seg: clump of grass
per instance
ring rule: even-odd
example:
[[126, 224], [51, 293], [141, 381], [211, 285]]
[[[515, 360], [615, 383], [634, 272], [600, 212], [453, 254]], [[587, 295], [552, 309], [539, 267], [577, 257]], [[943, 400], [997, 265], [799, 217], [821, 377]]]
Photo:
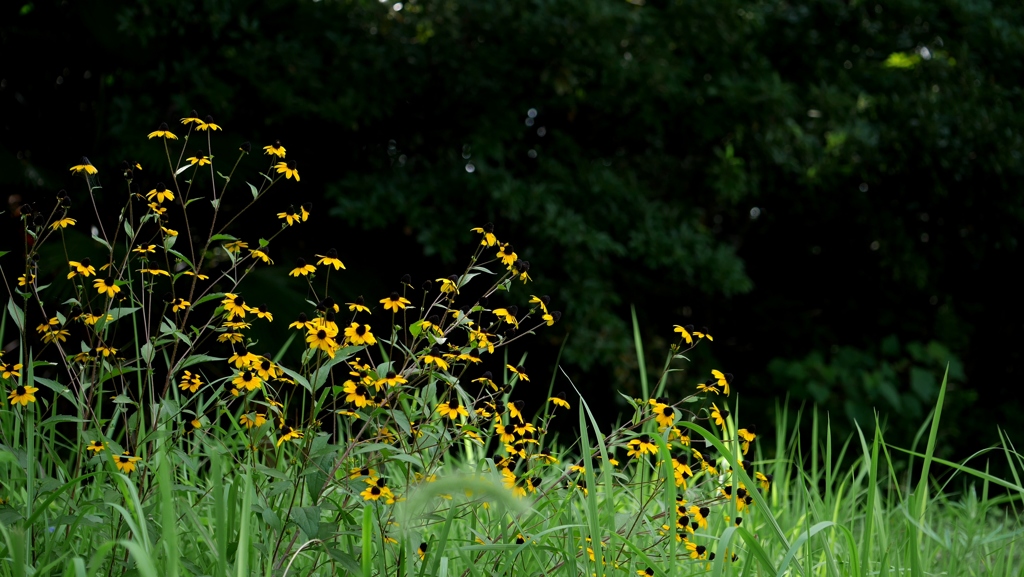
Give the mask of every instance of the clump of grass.
[[[243, 143], [225, 176], [213, 152], [218, 124], [191, 113], [181, 139], [164, 124], [148, 136], [164, 147], [168, 163], [163, 182], [141, 184], [141, 166], [122, 165], [127, 198], [109, 234], [95, 197], [98, 169], [85, 159], [75, 166], [99, 225], [92, 239], [104, 258], [89, 261], [68, 234], [78, 224], [71, 207], [80, 198], [62, 191], [51, 208], [22, 206], [24, 268], [0, 325], [0, 336], [18, 335], [0, 361], [6, 404], [0, 414], [0, 576], [35, 574], [111, 575], [134, 571], [142, 575], [357, 574], [365, 575], [618, 574], [856, 574], [986, 568], [985, 574], [1008, 574], [1021, 566], [1011, 540], [1019, 531], [1017, 521], [1000, 531], [993, 513], [1004, 502], [987, 496], [990, 482], [1021, 492], [1020, 486], [963, 466], [941, 463], [984, 480], [982, 496], [971, 501], [973, 529], [992, 529], [985, 540], [963, 539], [950, 514], [958, 506], [928, 484], [941, 398], [932, 423], [922, 480], [910, 497], [893, 482], [891, 453], [876, 430], [854, 470], [836, 472], [827, 425], [824, 460], [813, 446], [809, 471], [784, 417], [778, 426], [776, 455], [765, 459], [755, 428], [729, 413], [733, 375], [716, 371], [683, 391], [668, 391], [668, 375], [683, 368], [690, 350], [714, 340], [707, 330], [680, 325], [657, 382], [640, 372], [642, 399], [628, 399], [633, 418], [604, 433], [571, 382], [552, 368], [527, 367], [526, 356], [510, 358], [509, 345], [560, 321], [548, 297], [529, 294], [530, 266], [489, 224], [476, 228], [466, 267], [416, 286], [409, 277], [371, 298], [346, 293], [344, 253], [329, 247], [289, 267], [274, 263], [270, 249], [277, 237], [318, 218], [309, 204], [274, 208], [282, 226], [267, 238], [243, 240], [228, 233], [238, 218], [283, 186], [302, 191], [298, 166], [279, 141], [262, 149], [269, 164], [252, 185], [235, 172], [250, 170], [252, 147]], [[284, 303], [255, 304], [245, 300], [246, 278], [267, 266], [307, 289], [306, 312], [296, 319], [274, 319]], [[66, 271], [39, 271], [37, 254], [47, 244], [59, 244], [69, 265]], [[560, 443], [550, 431], [555, 418], [574, 418], [580, 438]], [[251, 337], [256, 322], [276, 327], [276, 351]], [[227, 216], [221, 209], [226, 195], [252, 195], [242, 210]], [[75, 296], [59, 304], [45, 298], [62, 283]], [[548, 399], [528, 414], [523, 398]], [[645, 357], [635, 329], [637, 355]]]

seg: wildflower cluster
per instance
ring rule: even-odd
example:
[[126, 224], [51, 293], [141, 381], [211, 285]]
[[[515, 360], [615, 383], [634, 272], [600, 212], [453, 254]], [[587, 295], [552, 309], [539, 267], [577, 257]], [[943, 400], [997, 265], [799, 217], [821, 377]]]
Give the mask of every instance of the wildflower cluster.
[[[315, 217], [310, 203], [273, 209], [282, 226], [269, 238], [244, 240], [226, 233], [230, 225], [277, 186], [299, 184], [298, 167], [278, 140], [262, 149], [271, 162], [243, 208], [222, 224], [224, 199], [241, 187], [235, 173], [253, 149], [242, 143], [227, 175], [220, 174], [212, 137], [222, 126], [193, 112], [184, 118], [181, 138], [163, 122], [147, 138], [162, 145], [168, 161], [166, 177], [149, 184], [138, 162], [122, 162], [126, 199], [109, 234], [97, 207], [99, 259], [66, 237], [78, 222], [70, 213], [72, 195], [62, 190], [48, 213], [23, 204], [20, 213], [27, 235], [24, 274], [17, 280], [20, 306], [12, 305], [22, 328], [30, 316], [41, 319], [34, 331], [20, 330], [17, 362], [0, 358], [3, 389], [17, 419], [61, 416], [63, 398], [76, 408], [72, 438], [81, 439], [78, 466], [122, 475], [145, 474], [147, 459], [170, 448], [197, 455], [212, 447], [232, 457], [232, 466], [257, 472], [259, 489], [274, 496], [284, 494], [316, 511], [372, 509], [378, 547], [390, 572], [403, 561], [403, 542], [420, 542], [415, 550], [421, 563], [431, 560], [432, 515], [457, 515], [477, 528], [464, 534], [466, 544], [484, 546], [480, 558], [495, 563], [509, 553], [506, 543], [522, 548], [550, 540], [579, 553], [576, 560], [587, 573], [594, 563], [620, 568], [633, 566], [626, 549], [609, 550], [609, 537], [568, 529], [537, 537], [554, 518], [540, 515], [515, 520], [516, 532], [510, 535], [508, 514], [472, 488], [439, 492], [432, 510], [398, 537], [396, 507], [458, 466], [472, 467], [476, 478], [533, 505], [586, 499], [606, 480], [637, 497], [617, 512], [633, 520], [610, 529], [629, 539], [645, 539], [664, 563], [713, 560], [708, 548], [723, 524], [738, 524], [754, 504], [754, 491], [767, 492], [772, 480], [743, 459], [720, 456], [690, 440], [699, 423], [714, 423], [718, 438], [747, 455], [756, 437], [754, 426], [735, 429], [725, 405], [734, 376], [717, 370], [675, 402], [664, 397], [666, 378], [653, 398], [632, 400], [636, 418], [603, 438], [607, 452], [570, 453], [550, 435], [552, 420], [582, 406], [562, 391], [555, 394], [532, 381], [524, 357], [513, 360], [510, 345], [561, 320], [549, 296], [519, 292], [531, 281], [530, 264], [488, 224], [471, 230], [478, 240], [465, 269], [415, 285], [409, 275], [369, 297], [348, 292], [342, 253], [328, 246], [289, 265], [275, 263], [269, 251], [276, 237]], [[256, 267], [267, 268], [307, 292], [307, 308], [297, 318], [275, 321], [275, 304], [248, 301], [243, 281]], [[74, 297], [63, 303], [47, 302], [37, 263], [41, 245], [60, 242], [68, 259], [57, 280], [70, 283]], [[680, 341], [671, 348], [665, 367], [713, 336], [705, 329], [676, 325]], [[251, 335], [256, 324], [273, 326], [281, 340], [300, 344], [277, 353]], [[70, 170], [85, 181], [85, 198], [93, 202], [99, 170], [84, 158]], [[200, 207], [212, 207], [210, 235], [200, 240], [191, 231]], [[24, 369], [51, 365], [54, 358], [62, 377], [50, 380]], [[734, 480], [733, 464], [754, 475], [756, 488]], [[673, 511], [655, 498], [670, 488], [677, 496]], [[343, 525], [320, 541], [338, 540], [356, 530]], [[291, 554], [290, 544], [273, 553], [275, 561]], [[552, 569], [566, 560], [550, 553]], [[182, 144], [174, 162], [170, 144]], [[665, 544], [686, 542], [678, 552]]]

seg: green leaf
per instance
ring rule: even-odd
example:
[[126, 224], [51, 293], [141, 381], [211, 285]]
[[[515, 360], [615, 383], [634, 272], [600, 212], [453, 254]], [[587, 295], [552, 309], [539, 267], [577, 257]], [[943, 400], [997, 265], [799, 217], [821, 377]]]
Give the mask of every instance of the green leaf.
[[283, 366], [278, 367], [288, 376], [294, 380], [300, 385], [307, 390], [312, 393], [313, 391], [312, 387], [307, 379], [298, 373], [290, 369]]
[[217, 362], [225, 360], [225, 358], [202, 354], [195, 354], [187, 357], [180, 362], [177, 367], [180, 370], [202, 363], [209, 362]]
[[104, 246], [108, 251], [112, 249], [111, 248], [109, 244], [104, 240], [97, 235], [92, 235], [92, 239]]
[[189, 268], [193, 270], [195, 268], [192, 262], [180, 252], [167, 248], [168, 253], [169, 252], [182, 261], [189, 265]]
[[299, 507], [292, 510], [291, 518], [302, 530], [305, 535], [307, 540], [317, 538], [319, 531], [320, 508], [317, 506], [310, 506], [308, 507]]
[[155, 348], [152, 342], [146, 342], [139, 350], [139, 354], [144, 363], [148, 365], [152, 362], [155, 352]]
[[14, 299], [12, 297], [9, 301], [7, 309], [9, 314], [20, 332], [25, 332], [25, 319], [23, 311], [15, 305]]
[[257, 188], [252, 184], [248, 182], [246, 182], [250, 189], [254, 200], [256, 199], [259, 193], [258, 192]]
[[199, 305], [212, 300], [221, 299], [226, 294], [221, 292], [217, 292], [206, 295], [197, 300], [192, 306], [194, 308]]

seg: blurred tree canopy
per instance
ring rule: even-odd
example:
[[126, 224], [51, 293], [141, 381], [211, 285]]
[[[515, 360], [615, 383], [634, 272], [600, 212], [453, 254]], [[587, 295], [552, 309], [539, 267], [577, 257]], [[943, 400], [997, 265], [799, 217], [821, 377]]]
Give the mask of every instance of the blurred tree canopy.
[[[943, 438], [951, 449], [972, 450], [994, 437], [993, 422], [1022, 431], [1020, 404], [1007, 402], [1021, 383], [1024, 312], [1012, 271], [1020, 268], [1024, 116], [1024, 6], [971, 0], [762, 2], [674, 0], [608, 0], [484, 2], [469, 0], [277, 0], [144, 0], [128, 3], [34, 1], [3, 6], [1, 99], [4, 119], [0, 181], [8, 192], [29, 201], [70, 185], [67, 168], [85, 153], [111, 178], [122, 158], [140, 160], [153, 181], [164, 156], [143, 137], [163, 121], [174, 123], [193, 108], [226, 127], [227, 140], [265, 145], [280, 137], [303, 173], [298, 195], [315, 203], [316, 230], [275, 251], [284, 262], [335, 246], [367, 269], [352, 285], [369, 295], [388, 292], [404, 271], [424, 276], [459, 264], [471, 240], [467, 229], [489, 221], [533, 265], [535, 294], [549, 294], [565, 315], [558, 328], [569, 336], [563, 359], [588, 390], [638, 395], [629, 308], [634, 303], [649, 349], [666, 346], [673, 323], [707, 325], [718, 340], [696, 353], [688, 388], [714, 367], [735, 373], [747, 418], [765, 418], [775, 396], [817, 402], [837, 415], [871, 420], [873, 406], [886, 414], [890, 429], [909, 440], [933, 405], [946, 363], [951, 362], [951, 408]], [[278, 227], [272, 214], [296, 199], [281, 198], [246, 219], [242, 237]]]

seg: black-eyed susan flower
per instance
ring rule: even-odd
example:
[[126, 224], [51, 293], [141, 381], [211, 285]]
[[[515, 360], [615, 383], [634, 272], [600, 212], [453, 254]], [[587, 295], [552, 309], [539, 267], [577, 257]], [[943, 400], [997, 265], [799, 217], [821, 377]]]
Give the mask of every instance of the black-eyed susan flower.
[[261, 357], [249, 351], [246, 347], [242, 346], [238, 350], [234, 350], [228, 360], [229, 365], [233, 363], [236, 368], [240, 368], [254, 365], [260, 361]]
[[201, 131], [218, 131], [222, 130], [220, 126], [214, 123], [213, 117], [211, 115], [207, 115], [205, 119], [201, 121], [197, 122], [196, 130]]
[[104, 358], [112, 357], [116, 356], [118, 352], [117, 348], [101, 345], [97, 345], [94, 349], [97, 357], [101, 356]]
[[689, 465], [688, 460], [685, 454], [680, 454], [673, 458], [672, 462], [676, 486], [679, 487], [686, 488], [687, 480], [693, 476], [692, 468]]
[[400, 309], [401, 310], [412, 304], [409, 300], [401, 296], [396, 292], [392, 292], [389, 296], [382, 299], [379, 302], [384, 305], [385, 310], [389, 310], [396, 314]]
[[693, 329], [692, 325], [681, 326], [679, 325], [674, 325], [674, 332], [680, 333], [682, 339], [689, 345], [693, 345], [693, 336], [690, 334]]
[[147, 139], [159, 138], [163, 138], [167, 140], [177, 140], [177, 136], [170, 132], [167, 123], [161, 123], [158, 128], [158, 129], [148, 134]]
[[122, 290], [116, 284], [113, 278], [108, 277], [103, 279], [95, 279], [93, 283], [94, 288], [98, 291], [99, 294], [103, 295], [105, 294], [108, 298], [112, 298]]
[[250, 370], [244, 370], [239, 373], [231, 381], [239, 391], [244, 388], [247, 391], [251, 391], [261, 387], [262, 381], [257, 374], [255, 374]]
[[183, 431], [185, 435], [188, 435], [194, 432], [194, 431], [202, 428], [202, 422], [197, 418], [193, 418], [193, 419], [186, 421], [183, 426]]
[[638, 576], [647, 577], [652, 577], [655, 575], [655, 571], [650, 567], [646, 567], [645, 569], [637, 570], [636, 573]]
[[269, 310], [265, 303], [258, 306], [254, 309], [251, 310], [256, 314], [257, 318], [268, 320], [269, 322], [273, 322], [273, 314]]
[[183, 372], [179, 386], [182, 391], [187, 391], [191, 393], [196, 393], [203, 383], [200, 375], [191, 373], [191, 372], [187, 370]]
[[699, 507], [696, 505], [692, 505], [687, 511], [692, 521], [696, 522], [700, 528], [706, 529], [708, 526], [708, 519], [710, 515], [710, 511], [709, 507]]
[[288, 209], [277, 214], [277, 218], [284, 220], [289, 227], [299, 223], [303, 222], [302, 214], [295, 209], [294, 205], [289, 205]]
[[565, 393], [558, 393], [560, 394], [548, 398], [548, 402], [556, 407], [560, 407], [564, 409], [569, 409], [569, 402], [565, 400]]
[[372, 406], [371, 396], [367, 387], [352, 380], [346, 380], [343, 386], [343, 390], [346, 394], [345, 401], [353, 404], [358, 408], [362, 408], [368, 406]]
[[655, 419], [659, 426], [659, 431], [672, 426], [676, 418], [675, 410], [670, 406], [664, 403], [656, 403], [653, 407], [653, 412]]
[[242, 250], [248, 248], [248, 243], [240, 240], [229, 242], [224, 244], [223, 247], [228, 253], [238, 253]]
[[289, 324], [288, 328], [292, 329], [303, 330], [308, 330], [310, 325], [308, 318], [304, 313], [299, 313], [297, 320]]
[[503, 424], [500, 419], [495, 421], [495, 427], [496, 433], [502, 443], [514, 443], [516, 439], [515, 434], [515, 426], [513, 423]]
[[269, 248], [265, 247], [250, 250], [250, 255], [255, 259], [261, 261], [266, 264], [274, 264], [272, 259], [269, 256]]
[[13, 378], [17, 378], [21, 376], [21, 370], [23, 367], [22, 363], [17, 363], [13, 364], [9, 363], [0, 363], [0, 377], [6, 380]]
[[522, 259], [517, 259], [510, 268], [513, 275], [518, 277], [521, 282], [525, 283], [533, 279], [528, 274], [530, 267], [530, 262]]
[[739, 436], [746, 442], [753, 442], [756, 437], [756, 429], [755, 425], [749, 425], [745, 428], [739, 429], [738, 432]]
[[55, 230], [66, 228], [66, 227], [75, 225], [77, 221], [74, 219], [69, 217], [65, 215], [55, 221], [50, 225], [52, 230], [57, 231]]
[[54, 330], [56, 329], [54, 328], [60, 325], [60, 320], [56, 317], [51, 317], [44, 323], [42, 323], [36, 327], [36, 332], [43, 333]]
[[724, 427], [725, 425], [725, 420], [730, 413], [726, 410], [719, 409], [715, 403], [712, 403], [712, 409], [710, 415], [714, 422], [719, 426]]
[[706, 338], [710, 341], [714, 340], [712, 336], [707, 332], [709, 330], [705, 327], [703, 327], [698, 331], [690, 331], [694, 334], [692, 335], [700, 339]]
[[275, 156], [279, 158], [285, 158], [286, 154], [286, 149], [281, 144], [279, 140], [275, 140], [273, 144], [263, 147], [265, 154]]
[[382, 388], [395, 386], [408, 383], [407, 381], [403, 376], [398, 374], [394, 371], [388, 371], [384, 377], [375, 381], [374, 384], [378, 390]]
[[510, 417], [514, 419], [518, 419], [520, 422], [524, 420], [523, 411], [525, 406], [525, 402], [521, 400], [516, 401], [511, 403], [508, 406]]
[[479, 383], [484, 386], [488, 386], [493, 390], [497, 391], [498, 387], [492, 380], [493, 376], [491, 372], [487, 370], [482, 376], [472, 380], [472, 382]]
[[332, 248], [327, 251], [326, 255], [314, 255], [320, 258], [316, 265], [328, 265], [333, 266], [335, 270], [345, 269], [346, 267], [338, 257], [338, 253], [336, 249]]
[[88, 277], [94, 275], [96, 271], [89, 258], [83, 258], [82, 261], [69, 261], [68, 264], [71, 269], [67, 276], [68, 280], [77, 275], [80, 275], [84, 277]]
[[15, 405], [20, 404], [24, 406], [31, 402], [37, 402], [34, 393], [38, 391], [38, 388], [27, 385], [21, 385], [16, 387], [9, 393], [8, 398], [11, 405]]
[[194, 110], [192, 110], [189, 116], [181, 119], [181, 122], [184, 126], [193, 123], [200, 124], [204, 121], [198, 117], [198, 113]]
[[192, 304], [190, 302], [180, 297], [176, 297], [169, 303], [172, 308], [172, 312], [176, 313], [184, 310]]
[[492, 311], [495, 316], [501, 321], [512, 325], [518, 328], [518, 321], [516, 317], [518, 310], [514, 305], [507, 308], [499, 308]]
[[175, 197], [173, 192], [165, 187], [163, 182], [158, 182], [155, 187], [155, 188], [148, 192], [146, 196], [147, 200], [154, 201], [154, 200], [158, 203], [162, 203], [166, 201], [173, 201]]
[[297, 182], [301, 180], [297, 169], [297, 165], [294, 160], [292, 160], [279, 162], [274, 166], [278, 174], [284, 174], [286, 179], [291, 178], [295, 179]]
[[654, 455], [658, 453], [657, 445], [653, 443], [649, 436], [645, 434], [629, 441], [627, 455], [634, 458], [639, 458], [648, 453]]
[[170, 237], [174, 237], [178, 236], [178, 231], [162, 226], [161, 225], [161, 230], [165, 235]]
[[[426, 319], [422, 320], [420, 323], [421, 330], [425, 332], [429, 331], [432, 332], [438, 336], [443, 336], [444, 332], [442, 328], [438, 324], [440, 321], [437, 315], [431, 315]], [[460, 357], [459, 360], [468, 360], [471, 362], [479, 362], [478, 357], [476, 361], [469, 359]]]
[[145, 268], [141, 269], [138, 269], [138, 273], [147, 274], [154, 276], [165, 276], [169, 277], [172, 275], [167, 271], [162, 269], [152, 268]]
[[88, 175], [94, 175], [98, 173], [98, 171], [91, 163], [86, 157], [82, 157], [82, 158], [79, 164], [71, 167], [70, 170], [72, 173], [77, 174], [84, 172]]
[[448, 370], [449, 366], [448, 362], [444, 359], [443, 355], [435, 345], [426, 354], [420, 358], [426, 366], [434, 365], [441, 370]]
[[151, 202], [147, 204], [148, 208], [154, 213], [161, 216], [167, 212], [167, 208], [161, 206], [155, 202]]
[[540, 444], [536, 440], [532, 438], [534, 432], [536, 432], [536, 428], [532, 423], [523, 421], [521, 419], [513, 423], [515, 434], [521, 437], [525, 442], [529, 442], [535, 444]]
[[18, 286], [25, 287], [30, 286], [34, 283], [36, 276], [33, 274], [25, 274], [27, 275], [22, 275], [18, 277]]
[[759, 471], [755, 473], [755, 479], [758, 484], [763, 492], [767, 493], [770, 489], [773, 478], [772, 474], [766, 474]]
[[348, 306], [348, 310], [354, 312], [365, 312], [369, 313], [370, 309], [365, 306], [365, 302], [362, 296], [358, 296], [354, 301], [355, 302], [346, 303]]
[[144, 258], [146, 258], [146, 255], [155, 253], [156, 244], [149, 244], [147, 245], [140, 245], [132, 249], [132, 252], [139, 254]]
[[440, 414], [442, 418], [446, 417], [452, 420], [457, 419], [461, 415], [465, 417], [469, 417], [469, 414], [465, 407], [461, 404], [457, 398], [454, 398], [446, 402], [440, 403], [435, 410]]
[[706, 557], [707, 550], [705, 546], [699, 545], [692, 541], [687, 541], [686, 547], [689, 552], [689, 556], [694, 559], [702, 559]]
[[347, 341], [351, 344], [356, 346], [367, 345], [372, 345], [376, 344], [376, 340], [370, 329], [370, 325], [353, 322], [349, 327], [345, 328], [344, 333]]
[[[95, 326], [99, 320], [103, 318], [105, 315], [95, 314], [86, 314], [82, 316], [84, 324], [91, 326]], [[106, 315], [106, 322], [113, 321], [113, 316], [109, 314]]]
[[547, 326], [552, 326], [560, 319], [561, 315], [561, 311], [555, 311], [550, 314], [546, 313], [542, 315], [542, 319]]
[[483, 235], [480, 244], [482, 246], [489, 247], [493, 246], [498, 242], [493, 232], [494, 228], [493, 223], [489, 222], [482, 227], [471, 228], [471, 231]]
[[204, 166], [212, 163], [211, 159], [205, 155], [204, 151], [199, 149], [194, 156], [186, 158], [186, 161], [193, 165]]
[[728, 396], [730, 392], [730, 386], [733, 376], [731, 373], [723, 373], [717, 370], [712, 370], [712, 374], [718, 386], [721, 387], [724, 395]]
[[248, 428], [260, 427], [267, 422], [266, 415], [262, 413], [250, 413], [248, 414], [242, 414], [239, 420], [240, 424]]
[[86, 450], [97, 454], [101, 452], [106, 449], [106, 445], [104, 442], [93, 440], [86, 446]]
[[349, 479], [356, 479], [360, 477], [376, 477], [376, 471], [369, 467], [363, 466], [365, 467], [357, 467], [350, 470]]
[[311, 349], [319, 349], [326, 353], [332, 358], [340, 347], [335, 340], [338, 332], [332, 331], [327, 328], [319, 328], [311, 326], [307, 335], [306, 341]]
[[699, 383], [696, 388], [700, 392], [711, 394], [718, 394], [719, 391], [716, 385], [718, 380], [712, 379], [703, 383]]
[[283, 425], [282, 429], [283, 433], [277, 440], [276, 447], [287, 441], [291, 441], [297, 439], [301, 439], [305, 436], [302, 431], [294, 428], [289, 425]]
[[455, 275], [451, 275], [447, 278], [439, 278], [435, 280], [440, 283], [440, 291], [443, 293], [455, 295], [459, 294], [458, 281], [458, 277]]
[[132, 456], [130, 452], [124, 451], [122, 455], [113, 455], [112, 457], [118, 470], [126, 474], [134, 472], [137, 468], [136, 463], [142, 459], [136, 456]]
[[745, 428], [741, 428], [737, 432], [741, 439], [741, 448], [744, 455], [748, 453], [750, 445], [756, 438], [756, 427], [753, 425], [749, 425]]
[[550, 296], [544, 295], [539, 297], [535, 295], [531, 295], [530, 299], [529, 304], [534, 305], [538, 305], [544, 314], [548, 314], [548, 305], [550, 302]]
[[424, 560], [427, 552], [428, 546], [426, 542], [422, 542], [418, 547], [417, 552], [421, 560]]
[[512, 372], [514, 376], [524, 381], [529, 382], [530, 380], [528, 376], [524, 371], [523, 367], [519, 366], [514, 366], [510, 364], [506, 365], [510, 372]]
[[499, 249], [497, 256], [505, 266], [511, 267], [518, 258], [511, 243], [506, 243], [499, 245]]
[[247, 312], [249, 312], [253, 309], [246, 305], [243, 297], [232, 293], [225, 293], [225, 297], [221, 303], [225, 310], [227, 320], [231, 320], [236, 317], [245, 317]]
[[[280, 368], [269, 359], [259, 356], [259, 360], [250, 367], [256, 371], [258, 376], [265, 381], [274, 380], [281, 380], [281, 373]], [[272, 405], [280, 408], [284, 406], [268, 398], [268, 402]]]

